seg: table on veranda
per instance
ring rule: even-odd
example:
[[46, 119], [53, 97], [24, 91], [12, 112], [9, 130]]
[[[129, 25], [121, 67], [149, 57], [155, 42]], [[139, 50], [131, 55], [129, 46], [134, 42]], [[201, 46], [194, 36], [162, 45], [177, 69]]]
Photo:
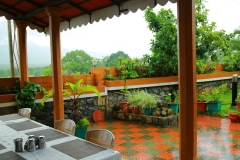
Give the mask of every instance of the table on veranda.
[[[51, 160], [49, 159], [58, 160], [72, 160], [76, 159], [89, 160], [121, 160], [121, 154], [114, 150], [106, 148], [100, 146], [79, 138], [62, 132], [55, 129], [26, 118], [24, 118], [17, 114], [11, 114], [9, 115], [0, 116], [0, 160], [22, 160], [26, 159], [33, 160]], [[33, 152], [28, 152], [24, 150], [23, 152], [15, 152], [15, 149], [13, 140], [17, 138], [23, 138], [23, 147], [28, 138], [28, 135], [32, 135], [37, 136], [44, 135], [46, 140], [46, 148], [42, 149], [37, 149]]]

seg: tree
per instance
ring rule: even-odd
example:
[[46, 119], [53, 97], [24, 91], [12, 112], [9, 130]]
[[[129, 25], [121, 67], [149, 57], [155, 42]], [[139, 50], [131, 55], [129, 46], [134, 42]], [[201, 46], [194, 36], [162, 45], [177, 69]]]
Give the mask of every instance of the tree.
[[118, 58], [120, 57], [124, 59], [129, 58], [129, 55], [123, 52], [123, 51], [119, 51], [115, 53], [113, 53], [107, 58], [106, 63], [105, 65], [110, 67], [113, 66], [117, 66], [118, 62]]
[[176, 19], [172, 11], [169, 8], [168, 10], [162, 9], [156, 14], [151, 8], [147, 8], [145, 12], [145, 19], [148, 24], [148, 28], [151, 30], [154, 35], [154, 39], [151, 40], [151, 47], [150, 49], [152, 52], [149, 69], [150, 74], [157, 76], [173, 75], [177, 75], [177, 28]]
[[[177, 28], [176, 19], [172, 11], [170, 10], [161, 9], [157, 14], [153, 12], [153, 9], [147, 8], [145, 12], [145, 19], [148, 24], [148, 28], [151, 30], [154, 35], [154, 39], [151, 40], [151, 47], [152, 55], [149, 70], [150, 74], [161, 75], [176, 75], [177, 73]], [[216, 22], [209, 23], [207, 18], [208, 12], [203, 3], [206, 0], [196, 0], [196, 49], [197, 59], [201, 59], [205, 62], [209, 59], [213, 60], [217, 60], [218, 54], [229, 54], [230, 52], [229, 46], [232, 35], [230, 34], [226, 34], [225, 30], [216, 31]]]
[[231, 49], [234, 51], [240, 51], [240, 26], [237, 30], [236, 28], [234, 32], [234, 37], [231, 41]]
[[209, 21], [207, 17], [208, 15], [209, 10], [207, 10], [203, 3], [206, 0], [196, 0], [196, 7], [195, 5], [196, 11], [196, 47], [197, 59], [202, 59], [206, 61], [209, 57], [212, 61], [216, 61], [219, 55], [224, 54], [222, 55], [226, 55], [230, 53], [230, 41], [232, 37], [232, 34], [226, 34], [225, 30], [216, 31], [216, 22], [213, 22], [209, 23]]
[[50, 66], [44, 67], [44, 69], [42, 73], [42, 75], [47, 76], [51, 76], [52, 74], [52, 69], [51, 64]]
[[70, 74], [71, 74], [79, 72], [82, 73], [89, 73], [92, 65], [92, 57], [82, 50], [76, 50], [74, 51], [68, 52], [62, 59], [62, 66], [63, 70], [67, 70], [69, 75]]

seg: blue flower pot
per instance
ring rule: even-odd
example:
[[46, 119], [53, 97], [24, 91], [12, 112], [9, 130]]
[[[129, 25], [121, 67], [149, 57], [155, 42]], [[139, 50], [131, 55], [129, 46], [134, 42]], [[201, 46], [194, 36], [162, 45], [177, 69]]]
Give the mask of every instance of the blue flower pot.
[[175, 104], [168, 104], [168, 108], [170, 108], [174, 111], [173, 112], [175, 116], [179, 111], [179, 104], [177, 103]]
[[88, 126], [84, 126], [86, 127], [77, 127], [75, 130], [75, 136], [80, 138], [85, 139], [86, 138], [86, 134]]
[[211, 114], [215, 114], [220, 112], [221, 110], [222, 101], [218, 101], [214, 102], [209, 102], [206, 104], [208, 109], [208, 112]]
[[147, 115], [152, 115], [153, 113], [153, 108], [144, 108], [144, 114]]

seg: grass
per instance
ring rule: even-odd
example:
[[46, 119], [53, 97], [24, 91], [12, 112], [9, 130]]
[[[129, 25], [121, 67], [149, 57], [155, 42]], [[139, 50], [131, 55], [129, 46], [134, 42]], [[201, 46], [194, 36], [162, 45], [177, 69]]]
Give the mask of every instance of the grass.
[[[224, 117], [228, 117], [228, 112], [231, 111], [236, 112], [238, 111], [237, 108], [233, 108], [231, 107], [232, 101], [232, 90], [229, 90], [225, 93], [227, 94], [221, 94], [221, 96], [220, 100], [222, 100], [222, 103], [221, 110], [218, 115], [219, 116]], [[240, 88], [238, 88], [238, 93], [240, 92]]]

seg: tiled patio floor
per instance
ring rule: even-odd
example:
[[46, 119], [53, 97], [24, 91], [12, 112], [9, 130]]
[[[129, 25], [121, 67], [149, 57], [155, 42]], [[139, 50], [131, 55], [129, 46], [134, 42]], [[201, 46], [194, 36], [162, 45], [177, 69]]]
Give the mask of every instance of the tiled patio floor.
[[[89, 128], [102, 128], [107, 129], [113, 132], [116, 138], [115, 143], [114, 149], [122, 153], [122, 158], [132, 160], [146, 160], [179, 159], [179, 132], [178, 125], [172, 126], [168, 128], [161, 128], [151, 125], [146, 124], [142, 124], [135, 122], [127, 122], [119, 120], [115, 120], [110, 122], [104, 122], [92, 124]], [[205, 116], [197, 116], [197, 127], [198, 131], [197, 140], [197, 144], [198, 160], [240, 160], [240, 123], [231, 124], [229, 119], [225, 119], [213, 117]]]

